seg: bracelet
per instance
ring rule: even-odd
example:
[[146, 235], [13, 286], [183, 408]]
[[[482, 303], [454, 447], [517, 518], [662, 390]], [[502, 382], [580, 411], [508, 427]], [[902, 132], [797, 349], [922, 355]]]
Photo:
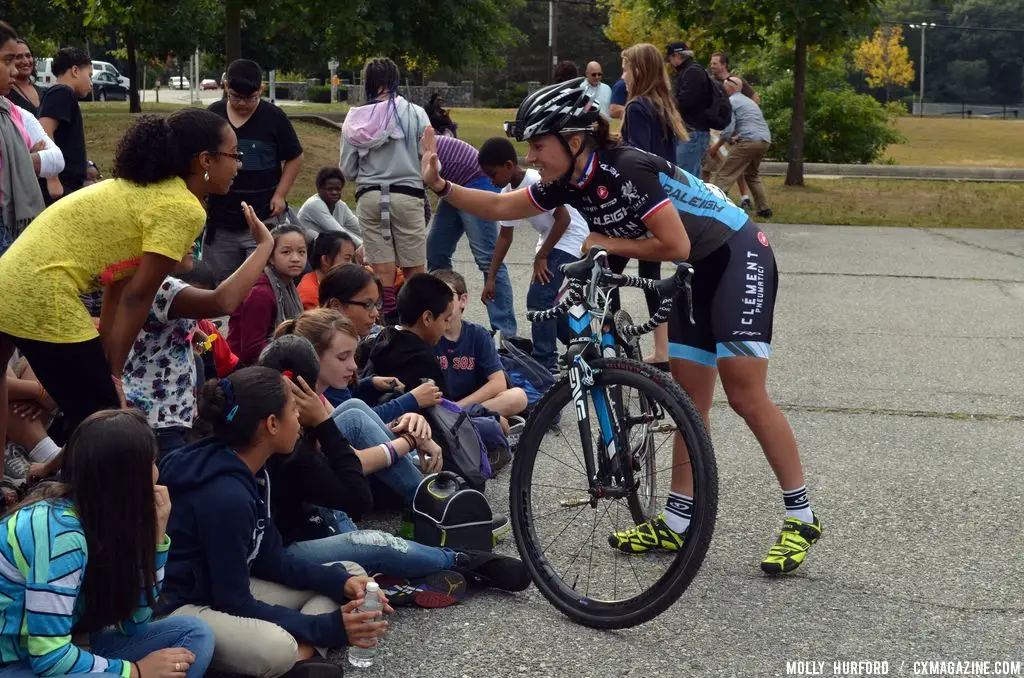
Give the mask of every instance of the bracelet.
[[131, 665], [135, 668], [137, 676], [137, 678], [142, 678], [141, 668], [140, 670], [138, 663], [132, 660]]
[[387, 445], [382, 444], [378, 446], [381, 448], [384, 454], [386, 465], [386, 467], [390, 467], [392, 464], [392, 458]]
[[123, 386], [123, 382], [122, 378], [114, 375], [111, 375], [112, 380], [115, 385], [118, 386]]
[[386, 442], [385, 444], [387, 448], [390, 455], [391, 465], [397, 462], [399, 458], [399, 456], [395, 448], [391, 442]]
[[401, 438], [408, 444], [410, 452], [417, 449], [417, 442], [415, 438], [411, 434], [407, 433], [402, 433]]
[[444, 199], [448, 197], [451, 193], [453, 189], [453, 184], [450, 180], [445, 180], [444, 188], [440, 191], [434, 190], [431, 186], [431, 188], [440, 199]]

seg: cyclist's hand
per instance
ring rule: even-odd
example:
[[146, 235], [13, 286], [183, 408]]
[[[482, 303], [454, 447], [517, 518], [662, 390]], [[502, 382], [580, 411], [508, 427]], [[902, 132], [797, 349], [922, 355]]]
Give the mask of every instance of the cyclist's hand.
[[437, 192], [444, 189], [444, 184], [438, 190], [438, 184], [442, 183], [440, 178], [441, 164], [437, 152], [437, 148], [435, 134], [433, 128], [428, 126], [425, 131], [421, 141], [421, 173], [424, 184]]
[[532, 280], [547, 285], [551, 280], [552, 274], [548, 266], [548, 261], [546, 257], [538, 257], [534, 261], [533, 275]]
[[608, 245], [607, 245], [609, 238], [603, 235], [595, 233], [590, 233], [583, 243], [582, 250], [582, 255], [586, 256], [593, 247], [600, 247], [608, 251]]
[[486, 304], [487, 303], [494, 300], [496, 295], [496, 280], [489, 276], [481, 294], [481, 301]]

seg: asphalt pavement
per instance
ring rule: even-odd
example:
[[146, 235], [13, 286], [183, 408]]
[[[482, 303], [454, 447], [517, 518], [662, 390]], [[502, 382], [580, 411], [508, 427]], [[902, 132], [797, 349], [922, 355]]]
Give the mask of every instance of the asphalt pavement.
[[[867, 675], [927, 675], [915, 661], [1024, 661], [1024, 461], [1024, 231], [951, 230], [781, 225], [767, 225], [781, 272], [769, 389], [790, 417], [805, 463], [812, 506], [824, 523], [824, 536], [795, 575], [779, 579], [765, 578], [757, 566], [777, 534], [783, 515], [781, 494], [755, 440], [719, 395], [712, 422], [720, 485], [718, 522], [708, 557], [692, 586], [672, 608], [648, 624], [622, 631], [602, 632], [578, 626], [556, 611], [534, 587], [521, 594], [478, 593], [455, 608], [431, 611], [402, 608], [395, 615], [378, 664], [370, 671], [347, 670], [348, 675], [467, 677], [785, 676], [820, 668], [820, 675]], [[529, 334], [524, 309], [534, 242], [532, 230], [523, 228], [508, 257], [521, 333]], [[469, 280], [473, 301], [466, 317], [485, 322], [485, 311], [474, 295], [483, 282], [463, 239], [454, 264]], [[497, 511], [508, 507], [507, 469], [486, 490]], [[645, 308], [640, 295], [625, 291], [626, 308]], [[569, 445], [551, 436], [547, 442], [572, 455]], [[888, 662], [837, 667], [832, 662]], [[512, 536], [500, 549], [514, 553]]]

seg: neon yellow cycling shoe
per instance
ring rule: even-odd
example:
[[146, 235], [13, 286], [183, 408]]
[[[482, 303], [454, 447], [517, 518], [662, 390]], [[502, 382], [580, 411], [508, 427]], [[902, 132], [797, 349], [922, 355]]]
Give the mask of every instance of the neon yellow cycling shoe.
[[684, 545], [684, 535], [677, 533], [668, 526], [661, 514], [650, 520], [627, 530], [614, 532], [609, 537], [609, 545], [627, 554], [641, 554], [651, 550], [663, 550], [673, 552], [678, 551]]
[[792, 517], [786, 518], [777, 541], [770, 549], [767, 556], [761, 563], [761, 569], [766, 573], [772, 575], [785, 574], [793, 571], [801, 565], [808, 551], [822, 537], [822, 526], [816, 514], [812, 523], [808, 523]]

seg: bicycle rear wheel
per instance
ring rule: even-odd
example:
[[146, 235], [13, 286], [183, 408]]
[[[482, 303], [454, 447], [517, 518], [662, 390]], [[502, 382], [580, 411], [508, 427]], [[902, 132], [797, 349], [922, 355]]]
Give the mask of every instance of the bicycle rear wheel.
[[[592, 498], [579, 437], [564, 435], [576, 415], [567, 378], [554, 385], [538, 404], [517, 449], [510, 480], [510, 511], [517, 547], [537, 588], [556, 608], [579, 623], [596, 628], [624, 628], [647, 622], [671, 606], [690, 585], [705, 557], [712, 537], [717, 509], [717, 471], [711, 443], [695, 406], [669, 375], [635, 361], [619, 359], [593, 361], [594, 386], [588, 392], [622, 393], [622, 400], [644, 404], [646, 411], [630, 410], [629, 416], [665, 417], [656, 431], [649, 426], [644, 434], [652, 468], [665, 488], [664, 494], [640, 497], [645, 466], [638, 467], [630, 443], [618, 441], [619, 472], [600, 478], [601, 496]], [[694, 513], [683, 547], [675, 552], [657, 551], [638, 556], [626, 555], [608, 545], [609, 533], [636, 525], [633, 504], [664, 505], [672, 469], [672, 441], [677, 430], [684, 439], [694, 477]], [[559, 434], [544, 437], [552, 421], [568, 406]], [[599, 433], [594, 433], [595, 464], [606, 453]], [[630, 429], [615, 411], [611, 415], [623, 435]], [[623, 473], [632, 473], [632, 492], [628, 490]], [[589, 417], [596, 427], [597, 416]]]

